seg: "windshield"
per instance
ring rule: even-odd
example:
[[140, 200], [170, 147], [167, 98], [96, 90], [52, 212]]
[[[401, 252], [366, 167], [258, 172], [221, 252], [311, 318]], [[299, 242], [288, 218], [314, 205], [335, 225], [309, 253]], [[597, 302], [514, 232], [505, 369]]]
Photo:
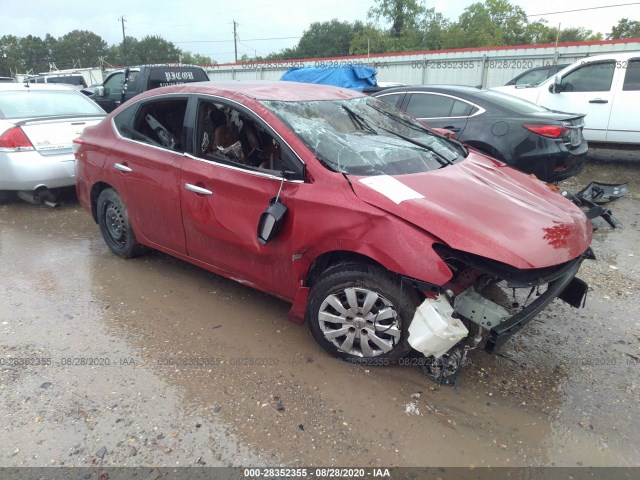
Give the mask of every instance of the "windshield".
[[356, 99], [289, 102], [281, 101], [263, 101], [262, 103], [284, 122], [305, 144], [325, 167], [338, 172], [356, 175], [396, 175], [425, 172], [440, 168], [463, 158], [463, 148], [435, 135], [414, 119], [383, 102], [370, 96]]
[[9, 90], [0, 92], [0, 118], [11, 119], [71, 115], [104, 115], [104, 111], [93, 102], [80, 93], [73, 90], [35, 90], [26, 88], [21, 90]]

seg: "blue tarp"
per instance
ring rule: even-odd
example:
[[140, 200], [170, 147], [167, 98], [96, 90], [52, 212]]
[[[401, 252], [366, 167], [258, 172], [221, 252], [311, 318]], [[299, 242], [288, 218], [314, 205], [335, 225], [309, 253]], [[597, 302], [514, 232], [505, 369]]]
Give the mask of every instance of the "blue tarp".
[[292, 68], [283, 74], [280, 80], [307, 83], [312, 83], [330, 85], [362, 91], [366, 87], [371, 87], [376, 86], [376, 70], [370, 67], [362, 66], [346, 66], [342, 67], [328, 67], [316, 68], [310, 67], [296, 68]]

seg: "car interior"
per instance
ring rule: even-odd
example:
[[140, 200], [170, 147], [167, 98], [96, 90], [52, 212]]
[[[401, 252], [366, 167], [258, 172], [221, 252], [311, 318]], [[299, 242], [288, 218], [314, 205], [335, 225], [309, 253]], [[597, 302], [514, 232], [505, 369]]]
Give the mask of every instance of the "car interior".
[[198, 113], [197, 156], [206, 159], [230, 162], [248, 167], [278, 171], [282, 171], [282, 161], [280, 145], [270, 133], [258, 123], [237, 109], [224, 105], [211, 102], [202, 102]]

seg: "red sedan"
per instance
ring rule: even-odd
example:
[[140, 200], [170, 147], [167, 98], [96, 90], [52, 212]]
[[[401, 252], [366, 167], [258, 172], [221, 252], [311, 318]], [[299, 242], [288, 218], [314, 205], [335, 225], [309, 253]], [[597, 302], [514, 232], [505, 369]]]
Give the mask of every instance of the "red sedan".
[[488, 352], [498, 347], [557, 297], [579, 307], [586, 292], [586, 284], [575, 277], [583, 259], [590, 256], [591, 226], [581, 210], [545, 184], [484, 155], [468, 151], [461, 143], [442, 137], [388, 104], [354, 91], [326, 86], [283, 82], [204, 82], [157, 89], [134, 98], [106, 117], [99, 125], [86, 128], [76, 144], [78, 198], [96, 221], [111, 251], [127, 259], [153, 248], [292, 302], [290, 318], [301, 323], [306, 319], [313, 336], [325, 350], [338, 357], [359, 363], [384, 364], [403, 358], [414, 348], [428, 357], [440, 359], [432, 374], [441, 376], [456, 371], [466, 351], [482, 342]]

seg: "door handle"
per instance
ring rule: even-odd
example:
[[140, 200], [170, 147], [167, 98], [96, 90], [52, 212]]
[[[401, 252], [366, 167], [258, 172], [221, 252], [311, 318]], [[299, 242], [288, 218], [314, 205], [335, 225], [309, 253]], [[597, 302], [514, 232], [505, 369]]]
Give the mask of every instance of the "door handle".
[[602, 99], [593, 99], [589, 101], [589, 103], [596, 104], [607, 104], [608, 102], [608, 100]]
[[457, 127], [451, 126], [447, 126], [442, 128], [449, 130], [453, 132], [459, 132], [461, 129]]
[[115, 163], [114, 166], [114, 168], [120, 171], [127, 173], [132, 172], [132, 169], [128, 167], [125, 165], [119, 163]]
[[212, 191], [192, 184], [186, 183], [184, 185], [185, 189], [193, 192], [196, 193], [204, 195], [212, 195]]

